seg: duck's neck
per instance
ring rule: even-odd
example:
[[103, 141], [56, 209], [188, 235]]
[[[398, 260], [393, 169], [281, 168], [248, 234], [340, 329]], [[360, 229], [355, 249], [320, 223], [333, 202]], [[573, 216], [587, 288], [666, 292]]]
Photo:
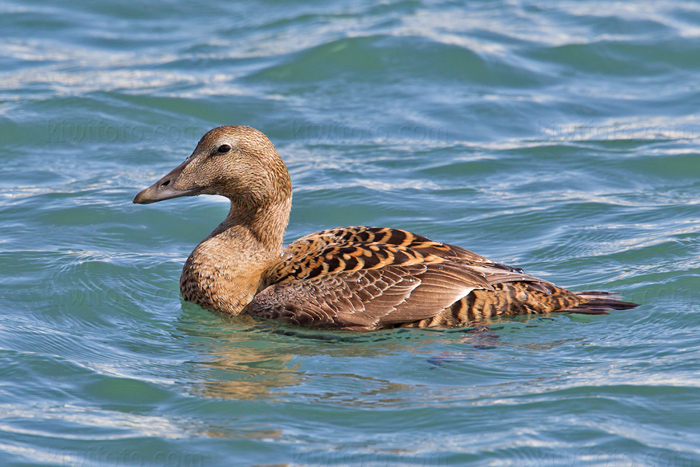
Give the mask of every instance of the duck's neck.
[[275, 254], [280, 254], [282, 248], [284, 232], [287, 225], [291, 208], [291, 199], [287, 199], [277, 203], [263, 207], [249, 206], [231, 199], [231, 208], [226, 218], [210, 235], [203, 243], [214, 237], [222, 237], [232, 245], [239, 246], [242, 254], [248, 252], [252, 253], [253, 249]]
[[230, 212], [224, 221], [202, 242], [198, 245], [189, 257], [182, 271], [180, 287], [184, 299], [196, 303], [205, 308], [239, 314], [252, 299], [257, 292], [266, 271], [281, 256], [284, 231], [287, 225], [291, 204], [291, 197], [263, 207], [249, 206], [232, 199]]

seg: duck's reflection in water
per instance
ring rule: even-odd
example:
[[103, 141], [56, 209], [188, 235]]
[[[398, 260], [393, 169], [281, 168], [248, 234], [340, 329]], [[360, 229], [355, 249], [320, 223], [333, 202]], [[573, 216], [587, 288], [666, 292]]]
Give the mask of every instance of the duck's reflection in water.
[[[316, 403], [369, 408], [419, 400], [446, 403], [455, 398], [460, 400], [470, 391], [486, 396], [512, 392], [513, 383], [503, 381], [512, 373], [511, 360], [537, 352], [571, 342], [550, 341], [544, 342], [521, 338], [531, 327], [554, 326], [558, 320], [568, 320], [566, 316], [490, 320], [482, 327], [445, 329], [400, 329], [362, 333], [347, 331], [322, 331], [290, 326], [274, 321], [262, 321], [245, 316], [233, 317], [213, 314], [193, 305], [186, 304], [199, 311], [182, 317], [180, 328], [196, 348], [195, 374], [189, 389], [201, 397], [230, 400], [271, 400]], [[406, 373], [401, 370], [408, 358], [417, 371]], [[447, 386], [435, 385], [435, 378], [446, 378]], [[523, 374], [523, 381], [515, 385], [527, 383], [527, 374]], [[457, 378], [460, 384], [454, 385], [453, 378]]]
[[[277, 322], [270, 323], [246, 317], [232, 317], [217, 315], [218, 325], [212, 321], [210, 326], [194, 327], [189, 323], [182, 326], [181, 330], [192, 337], [201, 358], [196, 361], [199, 370], [204, 369], [206, 373], [206, 380], [195, 383], [191, 388], [200, 396], [225, 399], [280, 399], [289, 397], [289, 391], [305, 393], [300, 387], [310, 378], [329, 376], [335, 377], [339, 386], [332, 396], [337, 397], [343, 393], [358, 395], [373, 395], [405, 391], [410, 385], [393, 383], [376, 375], [360, 375], [339, 371], [337, 365], [326, 373], [305, 369], [304, 362], [311, 357], [315, 360], [327, 358], [335, 362], [342, 358], [363, 359], [375, 359], [381, 356], [399, 352], [423, 353], [419, 348], [427, 341], [442, 340], [446, 337], [442, 332], [402, 329], [365, 333], [342, 331], [318, 331], [288, 326]], [[324, 394], [315, 392], [314, 397], [325, 398]], [[430, 355], [423, 355], [424, 361], [428, 362]], [[454, 340], [456, 336], [450, 336], [448, 340]]]

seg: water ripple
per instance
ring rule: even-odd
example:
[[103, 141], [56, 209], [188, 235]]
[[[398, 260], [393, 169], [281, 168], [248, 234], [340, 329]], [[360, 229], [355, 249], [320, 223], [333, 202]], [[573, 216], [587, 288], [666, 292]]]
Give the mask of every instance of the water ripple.
[[[11, 1], [0, 4], [0, 158], [0, 375], [0, 465], [229, 465], [233, 457], [246, 464], [345, 465], [697, 465], [700, 459], [696, 444], [699, 261], [697, 73], [700, 6], [693, 2], [486, 2], [461, 5], [443, 1], [331, 2], [322, 5], [169, 1], [52, 5]], [[134, 207], [132, 196], [187, 158], [199, 137], [211, 127], [227, 123], [253, 125], [269, 135], [288, 164], [296, 191], [287, 240], [330, 226], [360, 224], [399, 227], [462, 246], [576, 290], [611, 289], [642, 306], [604, 316], [554, 315], [494, 319], [488, 329], [402, 330], [363, 334], [317, 331], [214, 314], [182, 301], [177, 288], [180, 269], [190, 250], [222, 220], [228, 202], [204, 197]]]

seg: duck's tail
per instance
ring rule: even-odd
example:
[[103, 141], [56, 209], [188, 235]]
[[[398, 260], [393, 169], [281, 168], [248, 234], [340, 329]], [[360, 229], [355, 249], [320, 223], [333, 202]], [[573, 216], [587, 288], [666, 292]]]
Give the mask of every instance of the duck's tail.
[[565, 310], [565, 312], [581, 314], [597, 315], [604, 314], [608, 314], [607, 311], [612, 310], [625, 310], [637, 307], [639, 304], [620, 300], [618, 295], [614, 293], [602, 291], [586, 291], [582, 292], [576, 292], [577, 296], [587, 301], [569, 309]]

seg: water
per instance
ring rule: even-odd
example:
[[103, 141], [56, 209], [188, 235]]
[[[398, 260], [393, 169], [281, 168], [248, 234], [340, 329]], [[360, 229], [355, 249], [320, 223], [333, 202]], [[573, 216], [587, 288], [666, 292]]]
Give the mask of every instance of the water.
[[[435, 1], [287, 3], [213, 1], [203, 5], [180, 1], [60, 2], [25, 0], [0, 4], [0, 464], [94, 466], [339, 465], [635, 465], [700, 465], [700, 385], [699, 200], [700, 5], [692, 2], [512, 1], [456, 3]], [[268, 134], [289, 166], [296, 192], [287, 240], [339, 224], [400, 227], [466, 248], [576, 290], [608, 288], [643, 306], [601, 317], [553, 316], [501, 320], [486, 330], [402, 330], [360, 334], [310, 331], [267, 322], [222, 317], [181, 301], [178, 291], [179, 270], [190, 251], [226, 214], [226, 203], [208, 196], [135, 207], [132, 196], [184, 160], [205, 130], [221, 124], [248, 124]]]

